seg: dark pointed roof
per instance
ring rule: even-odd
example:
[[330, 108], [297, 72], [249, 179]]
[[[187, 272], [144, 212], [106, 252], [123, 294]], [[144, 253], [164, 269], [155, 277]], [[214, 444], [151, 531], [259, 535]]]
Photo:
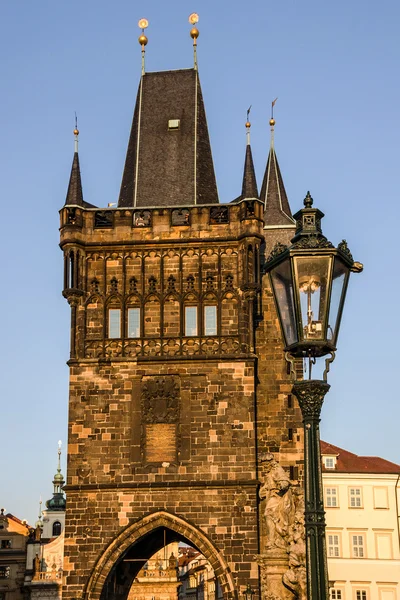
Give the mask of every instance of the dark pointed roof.
[[204, 105], [197, 71], [193, 69], [183, 70], [147, 73], [142, 76], [139, 87], [128, 146], [118, 206], [169, 206], [219, 203]]
[[88, 203], [83, 200], [83, 196], [81, 178], [79, 159], [78, 151], [75, 151], [73, 159], [70, 177], [66, 199], [65, 206], [73, 205], [78, 206], [89, 208], [93, 208], [95, 206]]
[[264, 204], [264, 221], [266, 226], [294, 226], [294, 222], [285, 189], [274, 147], [271, 142], [271, 145], [261, 190], [260, 199]]
[[250, 199], [259, 198], [257, 185], [253, 161], [251, 148], [250, 144], [247, 144], [246, 149], [243, 179], [241, 199]]
[[74, 205], [83, 206], [83, 196], [81, 178], [78, 152], [75, 152], [74, 154], [70, 177], [67, 194], [65, 205]]

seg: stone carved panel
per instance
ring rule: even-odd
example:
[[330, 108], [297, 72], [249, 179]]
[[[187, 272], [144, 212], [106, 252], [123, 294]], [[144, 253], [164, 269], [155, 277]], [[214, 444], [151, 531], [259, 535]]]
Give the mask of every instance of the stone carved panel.
[[180, 388], [177, 378], [170, 376], [164, 377], [147, 377], [143, 380], [142, 389], [142, 399], [143, 419], [145, 423], [177, 423], [179, 415], [179, 402]]
[[179, 410], [180, 390], [179, 379], [171, 376], [163, 377], [147, 377], [143, 379], [141, 396], [142, 412], [142, 454], [146, 463], [165, 463], [176, 462], [178, 450], [178, 440], [177, 429], [179, 421]]
[[145, 441], [146, 453], [146, 462], [153, 463], [175, 462], [177, 453], [177, 434], [176, 430], [177, 426], [175, 424], [161, 423], [157, 423], [153, 424], [146, 424], [146, 437]]

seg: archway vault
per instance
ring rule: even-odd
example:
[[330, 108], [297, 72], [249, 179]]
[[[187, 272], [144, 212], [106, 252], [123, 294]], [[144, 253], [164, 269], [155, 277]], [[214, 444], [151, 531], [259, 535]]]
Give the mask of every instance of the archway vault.
[[158, 528], [162, 527], [169, 529], [185, 539], [199, 550], [210, 563], [219, 581], [225, 599], [231, 599], [236, 597], [236, 593], [232, 574], [228, 565], [223, 556], [204, 532], [184, 519], [166, 511], [159, 511], [147, 515], [138, 521], [129, 525], [118, 534], [98, 559], [91, 573], [83, 595], [84, 600], [100, 600], [104, 584], [112, 569], [122, 558], [127, 551], [142, 538]]

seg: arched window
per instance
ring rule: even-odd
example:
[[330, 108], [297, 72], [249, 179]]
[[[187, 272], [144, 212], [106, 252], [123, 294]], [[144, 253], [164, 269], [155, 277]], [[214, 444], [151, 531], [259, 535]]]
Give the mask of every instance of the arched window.
[[55, 521], [53, 524], [52, 529], [52, 537], [56, 537], [60, 535], [61, 533], [62, 527], [60, 522], [59, 521]]

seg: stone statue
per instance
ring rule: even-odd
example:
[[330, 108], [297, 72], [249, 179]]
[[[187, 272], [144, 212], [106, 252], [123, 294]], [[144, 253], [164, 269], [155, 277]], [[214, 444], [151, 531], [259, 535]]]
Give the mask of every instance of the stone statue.
[[38, 576], [38, 574], [41, 570], [41, 562], [38, 554], [36, 554], [34, 560], [34, 575]]
[[304, 525], [304, 497], [301, 491], [297, 489], [293, 495], [295, 510], [294, 519], [289, 531], [289, 568], [283, 576], [283, 584], [300, 600], [307, 600], [306, 562], [305, 528]]
[[289, 525], [293, 517], [293, 506], [291, 486], [290, 480], [287, 474], [270, 453], [266, 453], [261, 459], [265, 468], [264, 477], [264, 481], [259, 493], [261, 498], [266, 500], [265, 508], [266, 534], [267, 539], [265, 551], [277, 548], [286, 552], [288, 545]]

